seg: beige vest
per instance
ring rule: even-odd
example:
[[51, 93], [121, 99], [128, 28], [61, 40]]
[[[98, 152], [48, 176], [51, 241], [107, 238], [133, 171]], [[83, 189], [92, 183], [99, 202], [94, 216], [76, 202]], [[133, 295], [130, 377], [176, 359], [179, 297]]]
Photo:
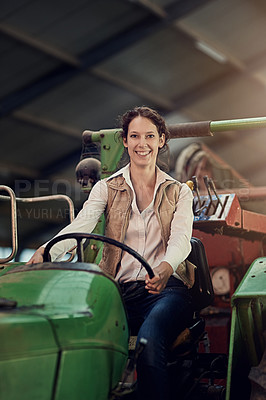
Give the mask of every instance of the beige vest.
[[[118, 176], [107, 181], [108, 193], [108, 199], [105, 214], [106, 223], [105, 234], [108, 237], [123, 242], [129, 221], [133, 196], [132, 190], [125, 181], [124, 177]], [[161, 229], [161, 233], [164, 249], [166, 249], [170, 234], [171, 224], [178, 200], [181, 184], [175, 181], [167, 180], [160, 185], [157, 191], [154, 204], [154, 209]], [[115, 277], [120, 267], [122, 252], [120, 248], [104, 243], [102, 258], [99, 264], [103, 271]], [[194, 265], [185, 261], [178, 266], [176, 271], [180, 277], [188, 287], [192, 287], [194, 283]]]

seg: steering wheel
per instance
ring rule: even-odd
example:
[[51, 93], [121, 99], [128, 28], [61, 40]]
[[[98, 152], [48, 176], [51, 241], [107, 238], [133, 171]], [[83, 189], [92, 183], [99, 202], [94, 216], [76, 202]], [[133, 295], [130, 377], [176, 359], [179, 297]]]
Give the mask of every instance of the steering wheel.
[[45, 248], [43, 256], [43, 262], [50, 262], [50, 251], [53, 245], [63, 240], [68, 239], [75, 239], [77, 243], [77, 250], [78, 262], [84, 262], [84, 250], [82, 242], [83, 239], [91, 239], [100, 241], [105, 242], [118, 247], [127, 252], [134, 257], [143, 265], [147, 272], [150, 278], [154, 278], [154, 273], [151, 267], [143, 257], [137, 252], [128, 246], [116, 240], [106, 237], [102, 235], [89, 233], [67, 233], [69, 234], [64, 234], [56, 237], [49, 241]]

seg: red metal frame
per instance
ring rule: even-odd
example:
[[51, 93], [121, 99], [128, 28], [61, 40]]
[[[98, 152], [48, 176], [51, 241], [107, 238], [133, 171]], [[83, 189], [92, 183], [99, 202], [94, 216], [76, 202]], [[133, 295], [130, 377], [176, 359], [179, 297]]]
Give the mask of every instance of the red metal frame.
[[241, 281], [250, 264], [257, 258], [266, 255], [266, 209], [264, 214], [245, 209], [252, 203], [252, 209], [261, 208], [262, 200], [266, 199], [266, 188], [252, 188], [250, 187], [243, 202], [241, 189], [236, 189], [237, 194], [232, 191], [218, 194], [220, 202], [214, 196], [211, 200], [209, 196], [200, 196], [200, 201], [195, 196], [194, 203], [195, 210], [199, 209], [199, 205], [205, 207], [195, 218], [193, 229], [193, 235], [201, 240], [204, 244], [211, 275], [218, 268], [225, 268], [230, 270], [230, 288], [229, 293], [222, 295], [215, 295], [214, 304], [209, 309], [205, 310], [206, 326], [212, 345], [211, 352], [227, 352], [229, 347], [229, 337], [231, 305], [230, 300], [232, 295]]

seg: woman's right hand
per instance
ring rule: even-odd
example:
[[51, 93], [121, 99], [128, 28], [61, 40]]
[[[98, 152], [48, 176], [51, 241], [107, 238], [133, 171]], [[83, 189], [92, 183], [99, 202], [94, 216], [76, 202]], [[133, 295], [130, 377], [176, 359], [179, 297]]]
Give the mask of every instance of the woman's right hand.
[[173, 269], [169, 263], [165, 261], [162, 261], [158, 266], [153, 269], [153, 271], [155, 275], [153, 278], [149, 278], [148, 273], [145, 277], [145, 281], [146, 285], [145, 288], [147, 289], [149, 293], [154, 294], [158, 294], [162, 292], [162, 291], [165, 287], [170, 277], [173, 273]]
[[37, 249], [33, 255], [26, 264], [27, 265], [39, 263], [42, 263], [43, 261], [43, 256], [45, 248], [43, 247], [41, 247]]

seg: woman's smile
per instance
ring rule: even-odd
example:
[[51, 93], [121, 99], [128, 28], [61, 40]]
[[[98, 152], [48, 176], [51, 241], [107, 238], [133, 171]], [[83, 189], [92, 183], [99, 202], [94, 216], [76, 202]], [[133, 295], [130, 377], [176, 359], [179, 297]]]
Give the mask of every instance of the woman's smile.
[[142, 151], [138, 150], [135, 151], [139, 156], [144, 157], [150, 154], [151, 152], [151, 150]]

